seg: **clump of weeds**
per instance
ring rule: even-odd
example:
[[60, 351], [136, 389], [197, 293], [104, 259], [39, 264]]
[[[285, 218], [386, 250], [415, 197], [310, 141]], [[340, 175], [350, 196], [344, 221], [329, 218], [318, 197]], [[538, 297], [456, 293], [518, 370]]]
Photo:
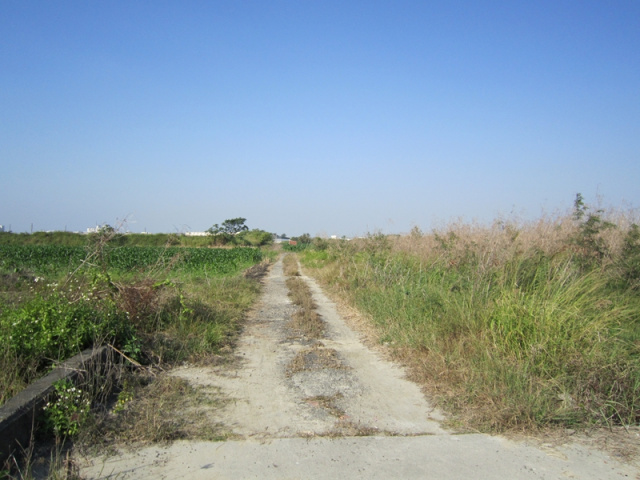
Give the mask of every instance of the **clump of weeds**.
[[121, 389], [114, 399], [112, 407], [101, 414], [95, 416], [93, 424], [83, 431], [82, 448], [88, 450], [116, 449], [125, 445], [133, 445], [138, 446], [151, 443], [167, 443], [181, 439], [222, 440], [228, 435], [222, 426], [209, 420], [205, 410], [218, 408], [226, 401], [216, 393], [193, 387], [186, 379], [162, 373], [156, 376], [150, 375], [130, 375], [124, 381]]
[[317, 339], [324, 337], [325, 328], [325, 324], [320, 315], [315, 311], [316, 306], [310, 294], [310, 290], [304, 281], [298, 278], [291, 278], [286, 281], [293, 301], [299, 308], [294, 313], [288, 327], [298, 334], [310, 339]]
[[304, 349], [297, 353], [289, 363], [286, 370], [286, 374], [289, 378], [299, 372], [328, 369], [343, 370], [348, 368], [341, 360], [338, 355], [336, 350], [331, 348], [327, 348], [319, 342], [311, 347]]

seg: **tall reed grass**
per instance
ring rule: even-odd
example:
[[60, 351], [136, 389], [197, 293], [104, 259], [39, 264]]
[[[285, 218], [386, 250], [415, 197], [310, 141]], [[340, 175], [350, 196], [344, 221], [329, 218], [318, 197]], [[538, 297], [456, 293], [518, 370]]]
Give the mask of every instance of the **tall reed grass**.
[[584, 223], [596, 215], [587, 211], [592, 216], [547, 218], [527, 224], [497, 222], [490, 226], [456, 224], [426, 235], [416, 229], [409, 235], [397, 237], [377, 235], [358, 241], [333, 243], [324, 255], [301, 252], [302, 264], [370, 317], [381, 342], [391, 345], [397, 354], [411, 365], [414, 377], [425, 384], [431, 394], [474, 428], [497, 431], [550, 425], [637, 424], [640, 420], [640, 292], [635, 274], [640, 257], [640, 245], [628, 217], [612, 222], [598, 216], [595, 231], [584, 232]]

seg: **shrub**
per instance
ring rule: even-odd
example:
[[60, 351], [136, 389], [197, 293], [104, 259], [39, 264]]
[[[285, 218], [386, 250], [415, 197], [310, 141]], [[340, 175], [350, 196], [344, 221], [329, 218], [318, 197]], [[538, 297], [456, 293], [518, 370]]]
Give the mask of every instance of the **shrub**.
[[88, 393], [77, 387], [70, 380], [61, 380], [54, 384], [55, 391], [52, 399], [45, 405], [44, 409], [45, 427], [58, 438], [72, 437], [76, 435], [82, 425], [86, 420], [90, 412], [91, 402]]
[[27, 302], [18, 309], [4, 312], [0, 321], [0, 341], [5, 342], [20, 359], [35, 359], [40, 368], [53, 361], [66, 359], [96, 342], [109, 341], [117, 344], [131, 334], [126, 314], [117, 310], [112, 302], [104, 300], [97, 302], [85, 296], [71, 303], [63, 294], [53, 293], [45, 298], [36, 298]]
[[233, 243], [240, 245], [252, 246], [256, 247], [259, 246], [268, 245], [273, 242], [273, 237], [271, 233], [261, 230], [256, 229], [248, 231], [243, 231], [237, 234], [233, 239]]

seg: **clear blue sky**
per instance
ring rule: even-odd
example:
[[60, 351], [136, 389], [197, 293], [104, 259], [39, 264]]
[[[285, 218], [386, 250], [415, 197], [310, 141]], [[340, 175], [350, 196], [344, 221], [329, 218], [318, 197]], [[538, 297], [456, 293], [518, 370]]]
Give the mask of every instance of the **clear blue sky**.
[[513, 211], [533, 219], [544, 211], [569, 210], [578, 191], [592, 204], [601, 195], [606, 205], [640, 207], [640, 0], [366, 1], [64, 1], [1, 0], [0, 5], [0, 223], [14, 231], [80, 229], [127, 218], [130, 231], [168, 232], [204, 230], [229, 218], [246, 217], [248, 227], [289, 234], [361, 235], [370, 232], [408, 232], [414, 225], [426, 230], [456, 217], [484, 222]]

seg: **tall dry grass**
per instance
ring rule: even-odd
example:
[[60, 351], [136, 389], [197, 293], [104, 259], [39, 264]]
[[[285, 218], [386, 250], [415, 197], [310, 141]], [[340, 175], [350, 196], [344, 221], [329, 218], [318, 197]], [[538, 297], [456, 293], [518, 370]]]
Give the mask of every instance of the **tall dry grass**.
[[640, 297], [632, 266], [640, 266], [640, 241], [633, 239], [633, 220], [626, 216], [607, 216], [598, 210], [578, 219], [571, 215], [543, 218], [530, 223], [497, 221], [490, 225], [455, 223], [426, 235], [416, 229], [409, 235], [397, 237], [377, 235], [359, 241], [334, 243], [323, 261], [313, 252], [301, 253], [305, 267], [371, 317], [381, 341], [389, 344], [412, 368], [413, 374], [438, 399], [473, 428], [498, 431], [551, 425], [632, 424], [640, 422]]

